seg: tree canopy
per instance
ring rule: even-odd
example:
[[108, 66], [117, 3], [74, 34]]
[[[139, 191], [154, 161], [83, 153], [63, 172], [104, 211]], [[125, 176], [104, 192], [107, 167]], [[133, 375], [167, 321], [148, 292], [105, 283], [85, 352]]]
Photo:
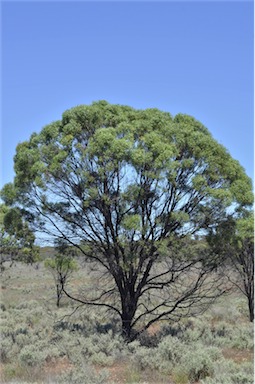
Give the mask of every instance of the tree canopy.
[[208, 239], [212, 249], [218, 257], [225, 260], [227, 268], [225, 272], [231, 282], [246, 296], [249, 312], [249, 318], [251, 322], [254, 320], [254, 212], [251, 210], [245, 210], [240, 212], [239, 217], [235, 220], [231, 217], [227, 216], [225, 221], [221, 222], [219, 226], [208, 235]]
[[39, 252], [38, 248], [34, 244], [35, 239], [35, 235], [29, 227], [28, 223], [23, 220], [22, 214], [21, 210], [17, 207], [11, 208], [4, 204], [0, 204], [0, 240], [1, 262], [1, 271], [5, 270], [5, 263], [9, 262], [10, 266], [15, 261], [21, 260], [27, 263], [31, 263], [35, 261], [39, 258]]
[[[154, 268], [178, 238], [206, 232], [221, 221], [226, 212], [233, 214], [243, 207], [253, 203], [251, 182], [238, 162], [231, 157], [227, 150], [214, 139], [206, 128], [191, 116], [179, 114], [174, 117], [170, 114], [156, 109], [137, 110], [127, 106], [112, 105], [103, 100], [88, 106], [83, 105], [64, 111], [62, 119], [45, 126], [39, 134], [33, 133], [29, 141], [18, 144], [15, 159], [15, 179], [13, 185], [6, 186], [1, 193], [9, 204], [20, 205], [26, 210], [26, 217], [38, 231], [42, 231], [51, 238], [57, 238], [77, 247], [87, 259], [98, 264], [110, 274], [115, 284], [92, 300], [94, 304], [103, 305], [112, 309], [121, 317], [123, 326], [128, 335], [140, 315], [137, 311], [142, 296], [147, 292], [157, 292], [160, 287], [172, 290], [171, 267], [161, 271]], [[145, 307], [150, 319], [165, 318], [181, 307], [185, 300], [191, 300], [203, 279], [200, 272], [197, 280], [179, 297], [172, 298], [170, 293], [164, 293], [164, 305], [160, 304], [159, 296]], [[186, 262], [182, 259], [178, 268], [176, 263], [173, 271], [186, 270], [190, 261], [187, 254]], [[167, 310], [165, 295], [169, 295], [169, 309]], [[115, 305], [114, 293], [119, 299]], [[92, 301], [83, 299], [87, 303]], [[160, 315], [162, 309], [164, 316]]]

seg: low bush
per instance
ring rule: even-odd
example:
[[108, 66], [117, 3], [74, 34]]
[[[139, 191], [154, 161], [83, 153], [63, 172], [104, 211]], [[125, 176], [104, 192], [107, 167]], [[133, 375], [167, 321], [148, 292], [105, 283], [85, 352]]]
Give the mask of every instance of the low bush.
[[182, 366], [178, 366], [174, 368], [172, 372], [172, 376], [175, 383], [176, 384], [189, 384], [189, 379], [187, 371], [186, 373]]
[[108, 375], [107, 371], [103, 371], [99, 374], [89, 365], [85, 362], [82, 363], [84, 364], [80, 365], [79, 365], [75, 368], [67, 372], [60, 376], [57, 380], [57, 384], [71, 384], [69, 383], [76, 384], [105, 384], [107, 380], [108, 376]]
[[0, 361], [3, 363], [5, 363], [11, 360], [11, 354], [13, 347], [13, 340], [9, 337], [5, 337], [5, 338], [1, 340], [0, 358]]
[[19, 358], [20, 362], [26, 364], [24, 365], [33, 366], [41, 365], [45, 362], [46, 356], [46, 355], [45, 351], [41, 351], [36, 345], [25, 345], [21, 350], [19, 354]]
[[254, 370], [253, 363], [248, 363], [238, 364], [230, 360], [223, 359], [214, 363], [214, 374], [212, 378], [207, 378], [201, 381], [201, 384], [254, 384]]

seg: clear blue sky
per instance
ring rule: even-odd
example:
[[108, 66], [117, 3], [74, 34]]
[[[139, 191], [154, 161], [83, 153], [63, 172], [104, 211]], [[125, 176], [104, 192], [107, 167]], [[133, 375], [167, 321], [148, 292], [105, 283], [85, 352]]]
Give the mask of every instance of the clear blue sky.
[[190, 114], [203, 123], [220, 143], [227, 147], [233, 157], [240, 161], [249, 176], [253, 176], [253, 1], [209, 1], [198, 2], [188, 1], [146, 2], [142, 1], [88, 2], [16, 2], [2, 1], [2, 141], [1, 145], [2, 169], [1, 186], [14, 178], [13, 159], [17, 143], [29, 139], [32, 132], [39, 132], [44, 125], [60, 118], [63, 111], [79, 104], [89, 104], [93, 101], [104, 99], [112, 103], [124, 104], [139, 108], [156, 107], [174, 114], [180, 112]]

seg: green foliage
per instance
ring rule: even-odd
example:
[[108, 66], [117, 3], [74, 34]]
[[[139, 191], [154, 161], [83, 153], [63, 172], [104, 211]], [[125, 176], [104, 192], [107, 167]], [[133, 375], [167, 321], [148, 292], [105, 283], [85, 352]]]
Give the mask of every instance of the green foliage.
[[182, 366], [179, 366], [173, 369], [173, 377], [175, 384], [189, 384], [189, 379], [188, 374], [184, 371]]
[[238, 364], [228, 360], [222, 360], [219, 361], [214, 364], [214, 378], [206, 378], [200, 382], [203, 384], [254, 384], [254, 370], [253, 363], [248, 363]]
[[[233, 219], [231, 216], [227, 216], [223, 222], [210, 232], [207, 238], [213, 252], [219, 257], [225, 259], [226, 268], [225, 272], [230, 282], [242, 292], [247, 299], [250, 322], [254, 321], [254, 212], [250, 210], [246, 210], [242, 209], [238, 214], [237, 218]], [[229, 265], [232, 267], [230, 271], [235, 273], [229, 273]]]
[[[194, 189], [199, 195], [204, 196], [204, 202], [208, 201], [212, 204], [217, 201], [224, 201], [228, 205], [235, 201], [241, 204], [252, 204], [251, 184], [238, 162], [232, 159], [228, 152], [212, 138], [208, 130], [199, 122], [190, 116], [178, 114], [173, 120], [172, 115], [160, 111], [156, 109], [140, 110], [118, 105], [111, 105], [106, 102], [98, 102], [88, 106], [79, 106], [64, 112], [62, 119], [44, 127], [41, 133], [32, 135], [29, 141], [19, 144], [15, 158], [15, 169], [16, 173], [15, 186], [9, 184], [4, 187], [2, 194], [8, 204], [18, 198], [28, 206], [40, 204], [33, 196], [33, 181], [38, 185], [37, 194], [40, 190], [45, 191], [54, 185], [62, 189], [61, 177], [67, 187], [66, 192], [69, 196], [81, 197], [75, 188], [75, 184], [71, 181], [74, 174], [80, 181], [80, 192], [87, 203], [93, 202], [94, 197], [86, 196], [86, 190], [95, 182], [95, 186], [98, 190], [98, 182], [127, 166], [134, 176], [142, 174], [150, 179], [152, 183], [157, 183], [158, 193], [162, 192], [166, 186], [175, 186], [180, 193]], [[128, 185], [125, 180], [126, 187], [120, 190], [124, 197]], [[43, 206], [45, 212], [49, 202], [45, 195], [46, 200]], [[163, 184], [163, 178], [171, 183]], [[121, 199], [121, 204], [126, 204], [125, 199]], [[69, 213], [72, 205], [67, 204]], [[73, 164], [82, 165], [74, 168]], [[88, 163], [92, 164], [92, 172]], [[185, 175], [185, 179], [177, 175]], [[16, 193], [18, 189], [20, 193], [18, 197]], [[136, 198], [132, 194], [132, 201]]]
[[[7, 260], [13, 261], [20, 260], [30, 263], [34, 262], [39, 260], [39, 247], [34, 245], [35, 237], [32, 231], [29, 227], [28, 222], [23, 219], [21, 209], [16, 207], [11, 208], [1, 203], [0, 208], [0, 246], [2, 258], [1, 259], [1, 265], [2, 271], [4, 268], [4, 262]], [[9, 183], [6, 187], [9, 193]]]
[[[24, 225], [52, 236], [56, 240], [65, 241], [66, 245], [76, 247], [86, 260], [97, 263], [111, 278], [114, 288], [103, 287], [96, 297], [89, 298], [83, 302], [107, 307], [116, 313], [122, 321], [123, 334], [130, 340], [137, 335], [137, 330], [146, 326], [143, 320], [153, 314], [154, 320], [171, 318], [173, 309], [178, 312], [175, 316], [183, 316], [188, 303], [205, 305], [222, 291], [219, 283], [215, 281], [210, 285], [204, 274], [210, 275], [214, 266], [208, 258], [209, 251], [204, 247], [193, 247], [194, 252], [171, 253], [173, 248], [178, 248], [178, 244], [171, 244], [177, 238], [181, 249], [185, 244], [179, 239], [186, 238], [192, 250], [191, 235], [205, 233], [222, 221], [230, 209], [235, 213], [253, 203], [252, 184], [239, 163], [233, 159], [225, 148], [214, 140], [207, 128], [191, 116], [180, 114], [174, 117], [156, 109], [137, 110], [126, 106], [112, 105], [103, 100], [89, 105], [81, 105], [64, 112], [61, 119], [45, 126], [40, 133], [32, 135], [29, 140], [18, 145], [15, 157], [15, 179], [13, 185], [6, 185], [1, 193], [6, 204], [11, 205], [12, 215], [21, 213], [21, 220]], [[57, 294], [59, 300], [65, 283], [63, 276], [75, 267], [66, 260], [61, 258], [45, 262], [57, 275]], [[158, 261], [165, 261], [168, 269], [164, 275], [157, 274]], [[193, 267], [192, 273], [196, 274], [197, 282], [187, 279], [187, 266]], [[157, 290], [162, 288], [164, 292], [160, 296]], [[138, 308], [145, 310], [140, 315]], [[172, 298], [166, 302], [165, 297]], [[142, 307], [143, 298], [146, 304]], [[179, 291], [178, 284], [183, 288]]]
[[209, 376], [213, 376], [214, 370], [213, 361], [218, 360], [220, 355], [218, 350], [213, 348], [207, 348], [202, 345], [196, 344], [196, 349], [187, 351], [184, 355], [181, 360], [181, 366], [183, 367], [183, 371], [186, 372], [191, 383], [196, 382]]
[[64, 248], [62, 253], [57, 254], [54, 258], [49, 258], [44, 261], [44, 266], [51, 271], [54, 277], [55, 284], [57, 293], [57, 306], [60, 307], [60, 302], [63, 292], [66, 287], [68, 280], [73, 272], [78, 270], [78, 265], [76, 261], [75, 261], [70, 253], [72, 253], [68, 249]]
[[58, 379], [58, 383], [61, 384], [70, 384], [68, 383], [79, 384], [85, 383], [94, 384], [103, 384], [106, 382], [108, 375], [106, 371], [102, 372], [98, 374], [96, 372], [90, 365], [85, 362], [83, 362], [83, 364], [72, 370], [64, 374]]
[[40, 365], [44, 363], [46, 357], [44, 352], [38, 350], [38, 346], [34, 345], [27, 345], [22, 348], [19, 355], [20, 362], [30, 366]]
[[45, 267], [55, 271], [58, 273], [59, 272], [65, 274], [69, 272], [78, 270], [78, 265], [76, 261], [70, 257], [68, 256], [62, 255], [58, 255], [53, 258], [50, 258], [46, 259], [44, 263]]

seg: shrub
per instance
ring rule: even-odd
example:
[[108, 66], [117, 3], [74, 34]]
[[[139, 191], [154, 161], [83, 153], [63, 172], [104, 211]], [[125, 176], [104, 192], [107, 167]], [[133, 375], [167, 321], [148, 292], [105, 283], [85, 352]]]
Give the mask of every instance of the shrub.
[[141, 347], [143, 346], [139, 347], [131, 357], [131, 360], [132, 364], [140, 370], [144, 370], [147, 368], [154, 368], [157, 363], [156, 364], [157, 361], [156, 356], [152, 354], [150, 349], [146, 347]]
[[1, 341], [0, 357], [0, 361], [4, 363], [6, 363], [9, 359], [10, 361], [11, 356], [11, 352], [13, 347], [13, 342], [11, 338], [9, 337], [5, 338]]
[[230, 346], [233, 348], [242, 349], [252, 349], [254, 345], [253, 339], [254, 341], [253, 328], [253, 324], [248, 324], [248, 325], [240, 327], [240, 326], [233, 331], [232, 341]]
[[46, 384], [43, 377], [42, 376], [42, 371], [40, 367], [36, 366], [30, 367], [20, 363], [21, 362], [13, 362], [15, 363], [6, 364], [3, 366], [3, 370], [2, 372], [3, 374], [1, 378], [2, 379], [1, 383], [23, 384], [34, 383], [34, 384], [39, 383], [37, 384], [42, 383]]
[[[83, 339], [84, 340], [79, 339], [79, 342], [82, 348], [82, 352], [84, 356], [90, 359], [90, 361], [96, 362], [97, 361], [104, 361], [106, 365], [110, 365], [114, 360], [122, 356], [122, 351], [124, 348], [124, 344], [122, 338], [115, 336], [114, 338], [111, 331], [106, 334], [94, 334], [88, 337]], [[99, 358], [97, 355], [100, 355], [100, 360]]]
[[188, 374], [182, 369], [184, 368], [179, 366], [175, 368], [174, 368], [172, 372], [173, 379], [175, 383], [176, 384], [189, 384], [189, 379]]
[[203, 379], [208, 376], [212, 376], [213, 374], [213, 363], [211, 359], [208, 355], [204, 353], [206, 351], [194, 351], [194, 353], [191, 352], [187, 355], [186, 355], [182, 362], [183, 370], [187, 375], [189, 379], [192, 383], [200, 380]]
[[33, 345], [28, 345], [24, 347], [23, 347], [21, 351], [20, 350], [19, 358], [20, 362], [25, 364], [29, 366], [33, 366], [40, 365], [45, 361], [46, 356], [44, 351], [40, 351], [37, 346]]
[[214, 374], [212, 378], [207, 378], [201, 381], [201, 384], [254, 384], [254, 368], [252, 363], [248, 363], [238, 364], [230, 360], [223, 359], [214, 363]]
[[79, 366], [60, 376], [57, 381], [58, 384], [85, 384], [83, 383], [92, 384], [105, 384], [107, 380], [108, 374], [106, 371], [103, 371], [99, 374], [97, 374], [93, 368], [84, 362], [83, 363], [83, 364]]
[[159, 343], [157, 352], [158, 360], [160, 360], [165, 361], [174, 365], [178, 364], [186, 350], [186, 346], [182, 341], [175, 337], [169, 336], [167, 336]]
[[99, 351], [99, 352], [92, 355], [89, 360], [90, 360], [91, 363], [101, 366], [110, 366], [112, 365], [114, 361], [113, 357], [108, 355], [103, 352]]

